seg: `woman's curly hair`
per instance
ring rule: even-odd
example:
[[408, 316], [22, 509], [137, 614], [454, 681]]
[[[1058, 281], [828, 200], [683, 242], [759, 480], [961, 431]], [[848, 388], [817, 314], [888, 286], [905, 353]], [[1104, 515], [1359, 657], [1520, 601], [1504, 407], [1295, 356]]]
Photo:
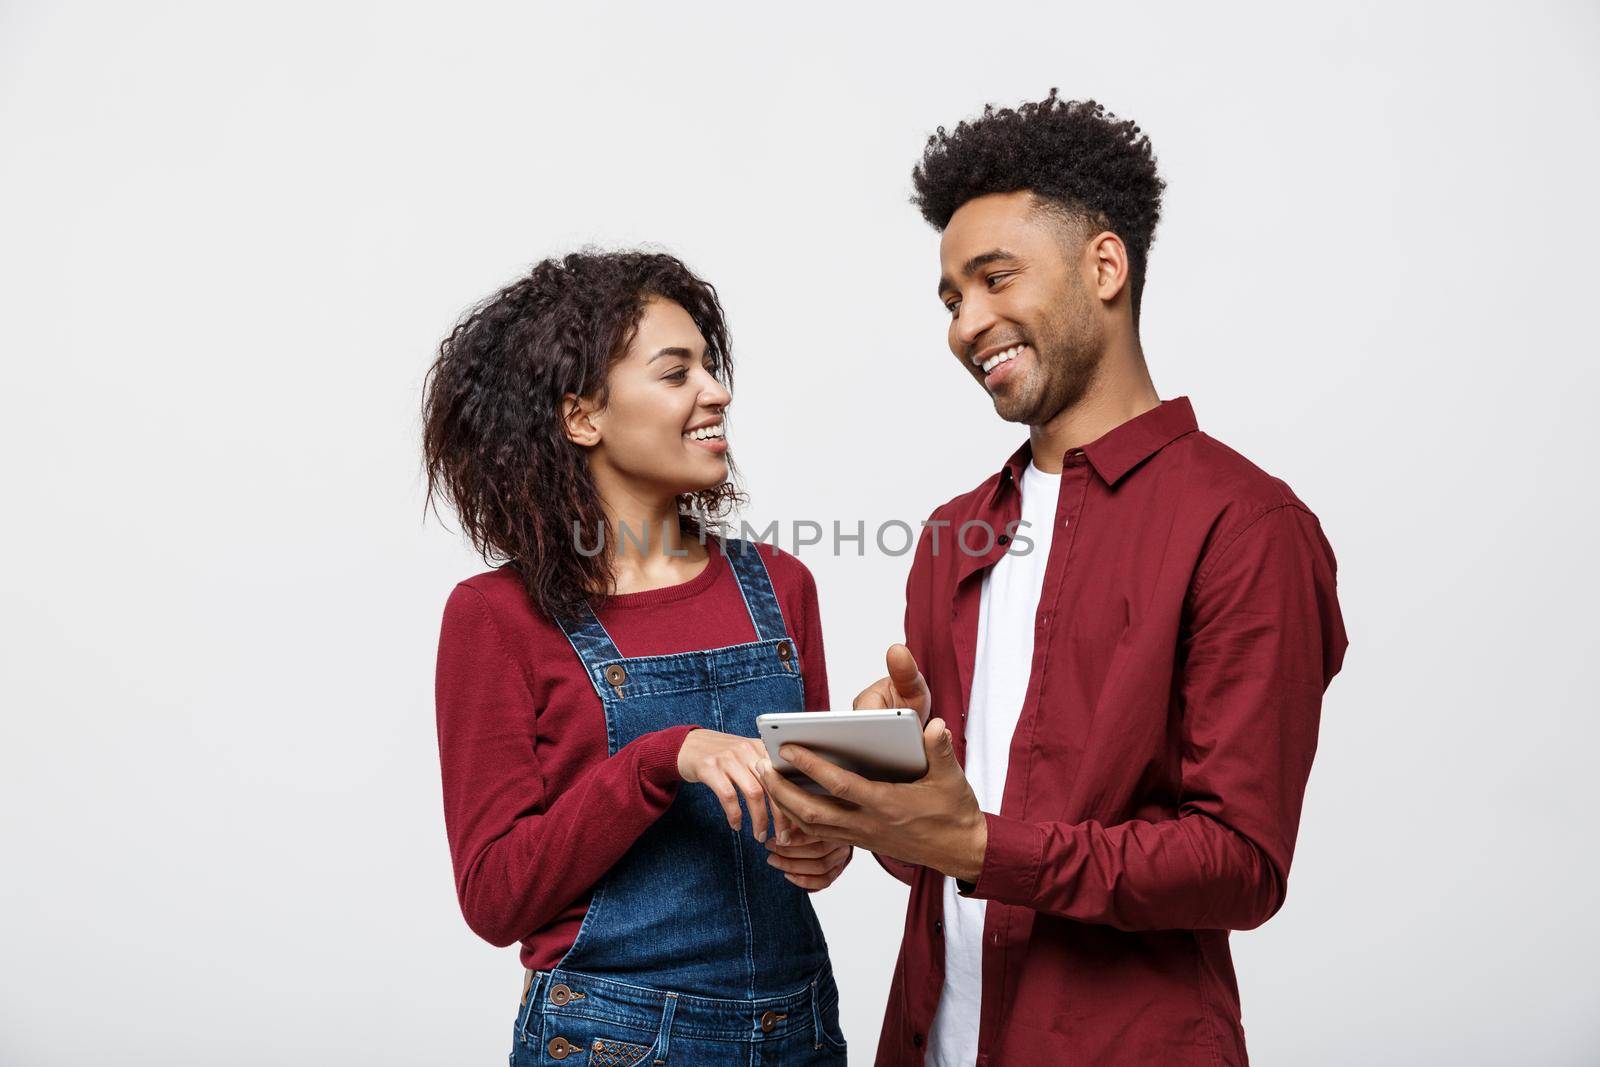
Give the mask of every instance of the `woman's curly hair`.
[[[675, 257], [663, 253], [586, 250], [537, 263], [529, 273], [469, 311], [443, 341], [425, 379], [422, 416], [428, 504], [440, 496], [455, 507], [465, 533], [487, 564], [504, 561], [517, 571], [532, 601], [552, 617], [570, 616], [591, 599], [602, 600], [614, 590], [614, 544], [584, 450], [566, 437], [562, 399], [569, 394], [606, 400], [607, 371], [626, 351], [650, 297], [664, 298], [683, 306], [703, 335], [713, 375], [730, 389], [732, 374], [728, 329], [716, 291]], [[730, 480], [714, 488], [679, 496], [680, 525], [696, 537], [741, 500], [730, 459]], [[579, 530], [585, 546], [593, 545], [600, 530], [607, 530], [604, 550], [589, 556], [579, 550]]]
[[1159, 177], [1151, 143], [1134, 122], [1119, 119], [1095, 101], [1061, 101], [1054, 87], [1044, 100], [998, 110], [987, 104], [980, 118], [960, 122], [952, 133], [941, 126], [929, 138], [922, 159], [913, 170], [914, 203], [929, 224], [942, 231], [963, 203], [984, 195], [1026, 190], [1096, 228], [1112, 230], [1121, 238], [1129, 251], [1132, 312], [1137, 323], [1148, 255], [1159, 216], [1164, 181]]

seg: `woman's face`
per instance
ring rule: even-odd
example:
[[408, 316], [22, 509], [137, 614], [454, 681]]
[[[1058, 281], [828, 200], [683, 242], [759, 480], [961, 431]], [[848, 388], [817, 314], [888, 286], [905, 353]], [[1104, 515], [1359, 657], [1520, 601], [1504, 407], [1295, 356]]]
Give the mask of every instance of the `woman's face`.
[[592, 441], [575, 432], [574, 439], [590, 448], [589, 461], [598, 479], [604, 472], [642, 492], [656, 491], [669, 496], [712, 488], [729, 479], [722, 413], [731, 401], [730, 392], [711, 374], [705, 340], [689, 314], [678, 303], [660, 298], [649, 299], [629, 347], [607, 374], [608, 400], [603, 408], [588, 409], [576, 422], [578, 430], [593, 433]]

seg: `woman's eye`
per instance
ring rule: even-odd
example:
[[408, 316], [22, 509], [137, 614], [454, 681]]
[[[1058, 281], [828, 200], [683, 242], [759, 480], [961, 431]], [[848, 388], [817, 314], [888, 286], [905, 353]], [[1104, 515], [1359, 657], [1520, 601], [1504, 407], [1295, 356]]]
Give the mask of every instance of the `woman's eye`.
[[664, 377], [667, 380], [680, 384], [687, 380], [687, 370], [681, 368]]

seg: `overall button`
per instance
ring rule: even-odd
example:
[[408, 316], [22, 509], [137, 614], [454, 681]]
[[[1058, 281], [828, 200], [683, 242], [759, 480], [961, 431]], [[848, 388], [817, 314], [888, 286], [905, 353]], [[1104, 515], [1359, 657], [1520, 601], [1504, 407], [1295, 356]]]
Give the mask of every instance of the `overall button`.
[[619, 664], [612, 664], [605, 669], [604, 675], [607, 682], [614, 686], [620, 686], [627, 680], [627, 673], [624, 667]]
[[557, 984], [550, 990], [549, 998], [552, 1003], [558, 1006], [563, 1006], [575, 999], [582, 999], [584, 994], [576, 993], [564, 984]]
[[793, 650], [788, 642], [783, 642], [778, 646], [777, 653], [780, 660], [787, 662], [793, 657]]
[[760, 1028], [765, 1033], [771, 1033], [776, 1027], [777, 1023], [787, 1018], [786, 1014], [776, 1013], [770, 1010], [763, 1013], [760, 1019]]
[[558, 1036], [549, 1043], [548, 1052], [553, 1058], [560, 1060], [575, 1052], [582, 1051], [579, 1047], [572, 1044], [564, 1037]]

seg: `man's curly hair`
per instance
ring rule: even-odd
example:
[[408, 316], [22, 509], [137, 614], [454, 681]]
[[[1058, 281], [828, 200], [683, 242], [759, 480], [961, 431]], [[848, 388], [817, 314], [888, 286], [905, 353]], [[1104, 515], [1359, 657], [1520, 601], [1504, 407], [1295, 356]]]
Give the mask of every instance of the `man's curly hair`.
[[[715, 377], [731, 389], [730, 336], [716, 290], [671, 255], [653, 252], [588, 250], [541, 261], [522, 277], [470, 310], [443, 341], [425, 379], [422, 416], [428, 503], [441, 498], [455, 507], [463, 529], [488, 564], [504, 560], [518, 574], [532, 602], [553, 617], [574, 615], [587, 600], [603, 601], [614, 589], [614, 537], [606, 536], [603, 551], [591, 556], [579, 551], [576, 530], [590, 543], [607, 524], [584, 450], [566, 437], [562, 399], [568, 394], [605, 400], [607, 373], [629, 346], [651, 296], [681, 304], [704, 336]], [[679, 497], [680, 527], [697, 537], [743, 499], [729, 455], [729, 482]]]
[[989, 194], [1029, 190], [1051, 206], [1095, 229], [1116, 232], [1129, 251], [1132, 313], [1137, 322], [1148, 254], [1159, 217], [1164, 181], [1159, 177], [1151, 143], [1133, 121], [1120, 119], [1093, 100], [1062, 101], [1054, 87], [1044, 100], [1001, 110], [987, 104], [980, 118], [960, 122], [952, 133], [941, 126], [929, 138], [922, 159], [913, 171], [914, 203], [933, 228], [942, 231], [959, 208], [968, 201]]

